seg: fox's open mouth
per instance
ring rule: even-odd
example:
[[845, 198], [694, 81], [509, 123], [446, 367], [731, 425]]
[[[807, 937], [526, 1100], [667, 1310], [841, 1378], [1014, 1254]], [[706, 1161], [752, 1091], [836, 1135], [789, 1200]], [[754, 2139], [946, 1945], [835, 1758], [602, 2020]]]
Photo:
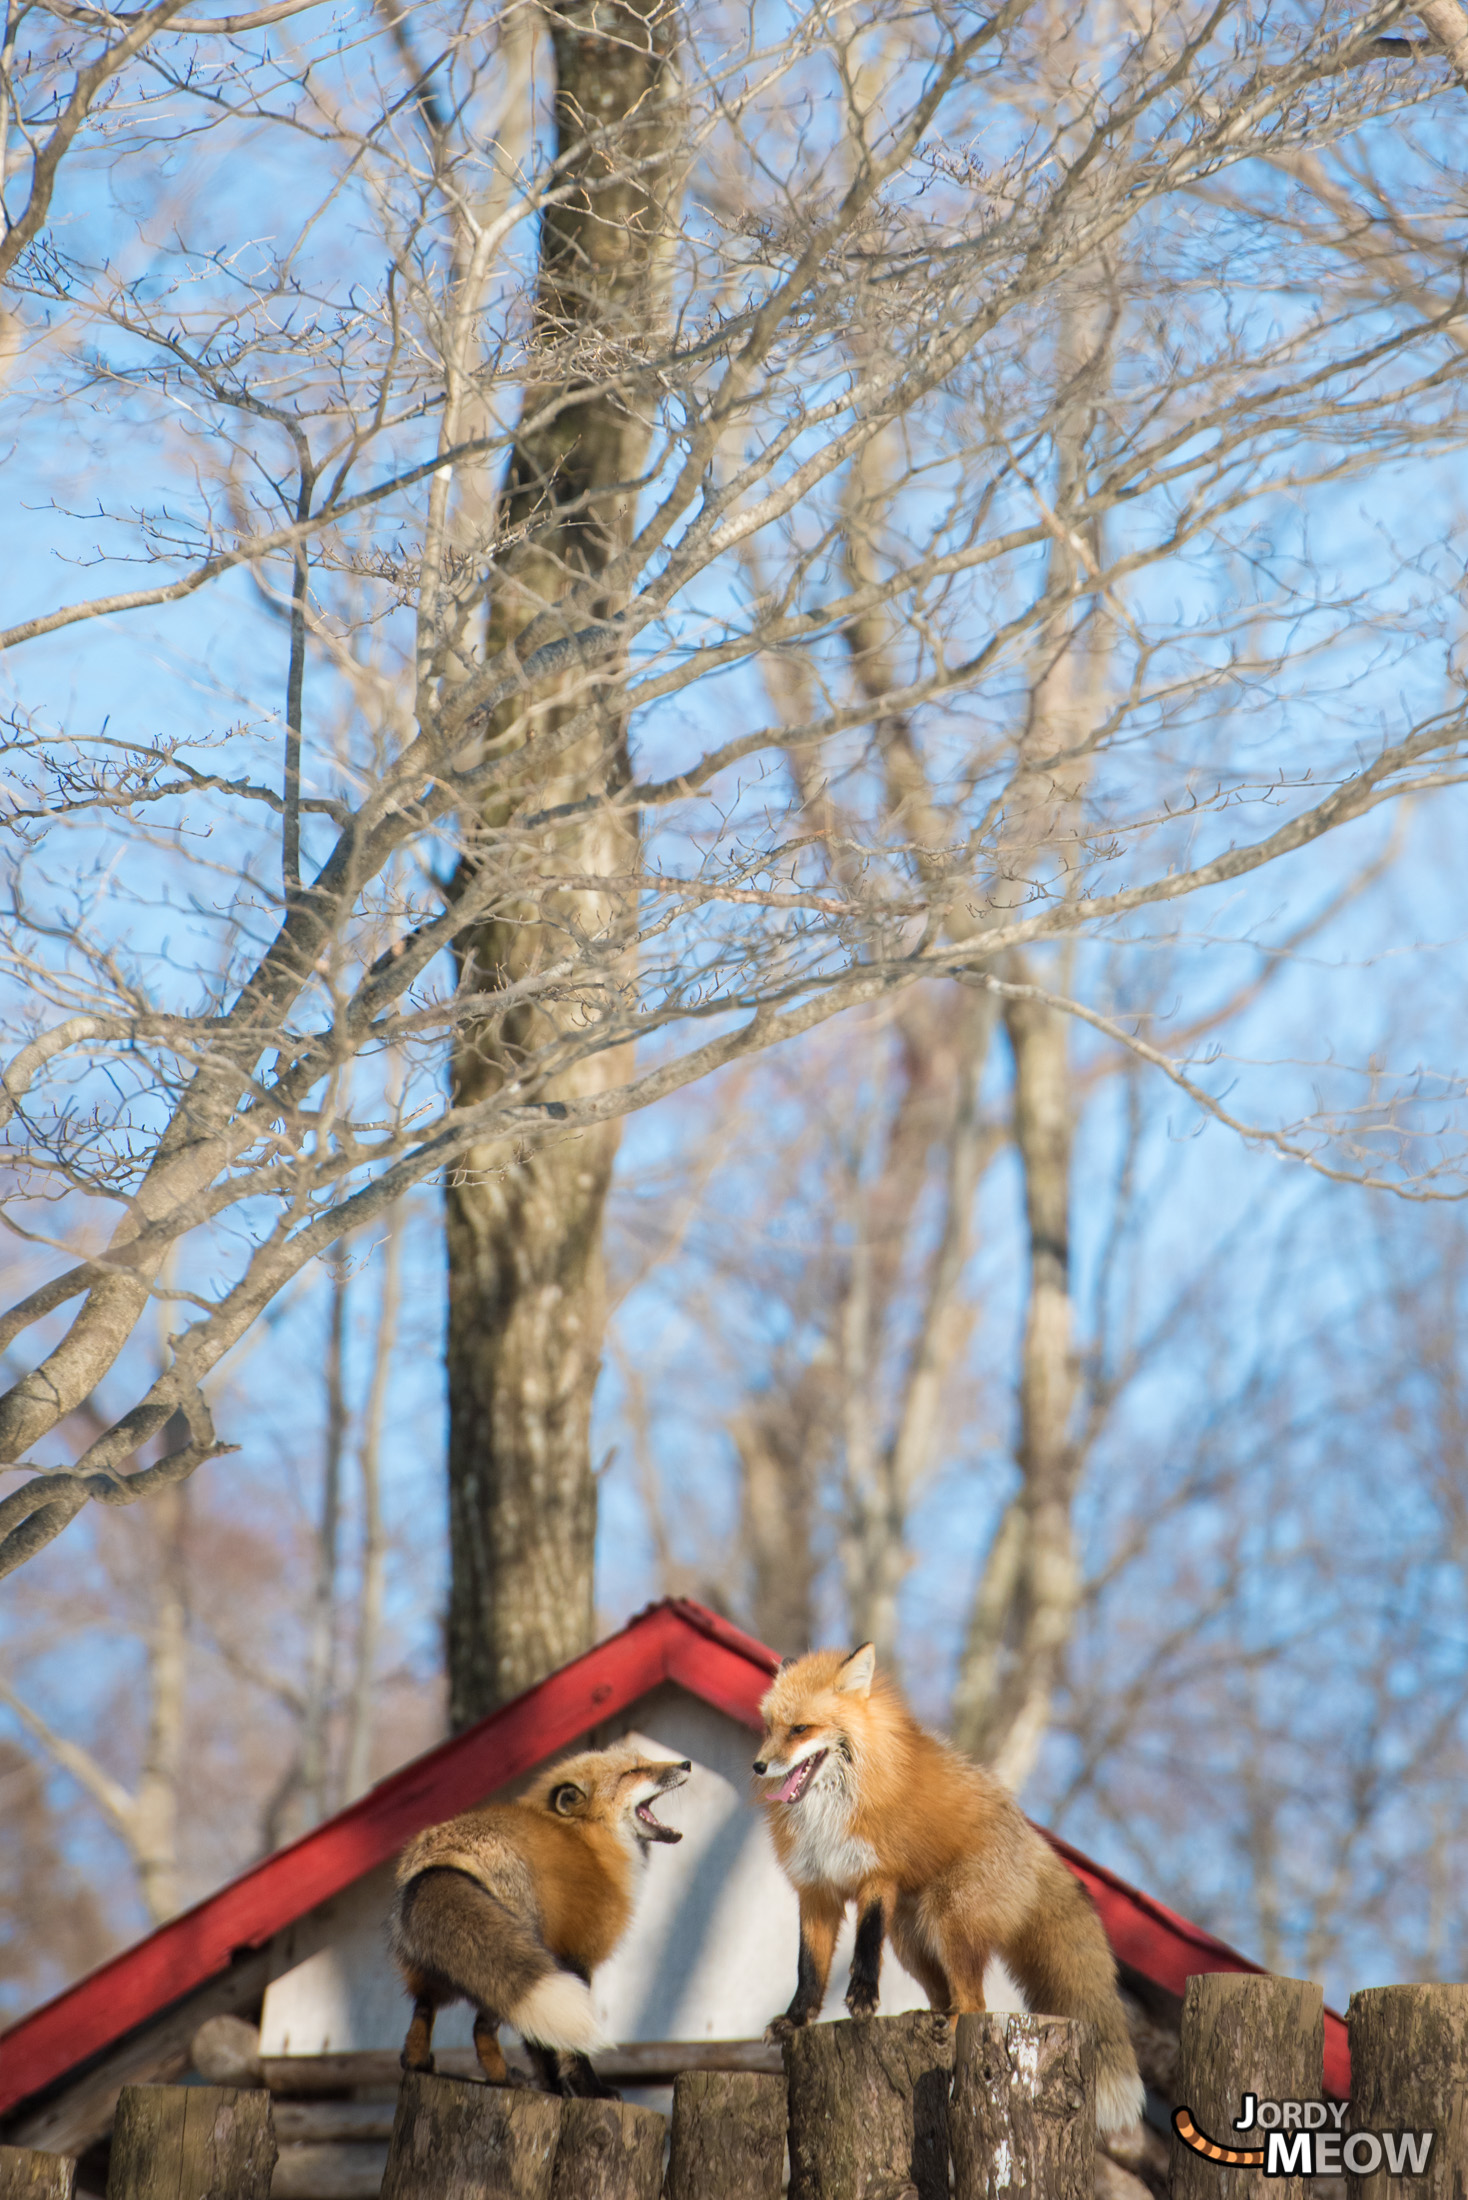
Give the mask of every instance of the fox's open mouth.
[[683, 1838], [682, 1833], [663, 1824], [655, 1817], [650, 1800], [636, 1804], [634, 1815], [650, 1839], [668, 1843], [677, 1843]]
[[823, 1763], [828, 1752], [823, 1749], [799, 1762], [786, 1778], [773, 1797], [776, 1802], [792, 1804], [800, 1800], [819, 1766]]

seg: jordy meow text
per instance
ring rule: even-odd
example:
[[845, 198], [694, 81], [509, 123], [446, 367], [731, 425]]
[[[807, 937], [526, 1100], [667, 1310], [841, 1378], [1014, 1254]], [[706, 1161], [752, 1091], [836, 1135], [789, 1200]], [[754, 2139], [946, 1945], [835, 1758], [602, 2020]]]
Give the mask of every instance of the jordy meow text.
[[1431, 2131], [1344, 2129], [1349, 2103], [1323, 2100], [1272, 2100], [1245, 2093], [1229, 2144], [1220, 2143], [1195, 2123], [1189, 2108], [1180, 2106], [1173, 2115], [1173, 2130], [1189, 2150], [1224, 2167], [1259, 2168], [1266, 2177], [1370, 2175], [1384, 2166], [1393, 2176], [1424, 2177], [1431, 2157], [1435, 2134]]

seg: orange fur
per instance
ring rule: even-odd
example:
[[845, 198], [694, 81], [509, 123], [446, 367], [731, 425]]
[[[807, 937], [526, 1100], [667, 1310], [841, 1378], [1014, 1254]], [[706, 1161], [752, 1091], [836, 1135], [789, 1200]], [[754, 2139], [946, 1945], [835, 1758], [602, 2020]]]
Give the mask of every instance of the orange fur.
[[690, 1765], [643, 1759], [630, 1745], [586, 1753], [551, 1766], [514, 1802], [486, 1806], [420, 1833], [402, 1853], [391, 1925], [392, 1950], [416, 2006], [402, 2057], [406, 2068], [432, 2069], [431, 2034], [437, 2008], [461, 1998], [476, 2008], [475, 2045], [487, 2079], [504, 2084], [508, 2074], [496, 2037], [500, 2021], [511, 2021], [536, 2052], [542, 2075], [560, 2091], [600, 2091], [585, 2054], [599, 2043], [589, 1990], [591, 1976], [616, 1947], [632, 1915], [637, 1870], [650, 1843], [682, 1838], [649, 1815], [653, 1799], [686, 1780]]
[[951, 2015], [984, 2008], [983, 1974], [990, 1955], [1000, 1954], [1038, 2012], [1087, 2019], [1098, 2034], [1098, 2119], [1105, 2128], [1134, 2121], [1141, 2111], [1142, 2091], [1105, 1935], [1089, 1897], [998, 1781], [916, 1722], [866, 1646], [856, 1652], [816, 1651], [781, 1669], [762, 1703], [765, 1732], [756, 1768], [777, 1857], [801, 1898], [801, 1962], [796, 1997], [770, 2030], [776, 2037], [820, 2014], [838, 1925], [848, 1903], [856, 1906], [857, 1938], [847, 2002], [853, 2015], [870, 2015], [877, 2005], [879, 1953], [886, 1937], [937, 2008]]

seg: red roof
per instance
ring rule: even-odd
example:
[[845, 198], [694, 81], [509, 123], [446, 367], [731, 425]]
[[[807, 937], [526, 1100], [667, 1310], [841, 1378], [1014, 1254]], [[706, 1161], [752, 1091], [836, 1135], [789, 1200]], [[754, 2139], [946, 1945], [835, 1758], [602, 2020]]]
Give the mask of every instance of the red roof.
[[[236, 1955], [253, 1950], [395, 1854], [414, 1833], [475, 1803], [668, 1680], [758, 1732], [758, 1702], [779, 1662], [777, 1654], [690, 1599], [670, 1599], [647, 1609], [612, 1637], [472, 1727], [407, 1765], [355, 1803], [94, 1971], [0, 2036], [0, 2116], [8, 2112], [173, 2003], [226, 1971]], [[1118, 1959], [1172, 1994], [1181, 1995], [1187, 1975], [1216, 1971], [1259, 1972], [1262, 1968], [1051, 1836], [1053, 1845], [1092, 1893]], [[1326, 2012], [1325, 2085], [1342, 2098], [1350, 2088], [1345, 2024]]]

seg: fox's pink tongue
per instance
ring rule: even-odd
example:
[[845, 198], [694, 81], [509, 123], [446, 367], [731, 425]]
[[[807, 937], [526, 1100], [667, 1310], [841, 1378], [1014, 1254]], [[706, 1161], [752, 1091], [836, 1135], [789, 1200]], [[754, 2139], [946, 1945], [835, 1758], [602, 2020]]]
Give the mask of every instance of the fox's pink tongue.
[[786, 1780], [777, 1791], [775, 1799], [782, 1802], [790, 1802], [798, 1792], [807, 1769], [806, 1764], [803, 1760], [788, 1776]]

